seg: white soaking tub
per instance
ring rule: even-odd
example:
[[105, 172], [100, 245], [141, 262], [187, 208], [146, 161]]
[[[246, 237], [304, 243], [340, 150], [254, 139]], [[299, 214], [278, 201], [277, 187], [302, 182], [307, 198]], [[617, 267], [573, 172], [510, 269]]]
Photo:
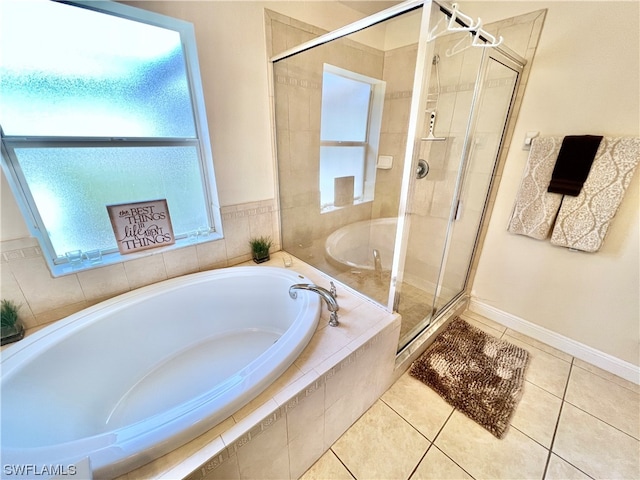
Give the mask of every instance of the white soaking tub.
[[1, 449], [4, 475], [11, 466], [30, 465], [37, 471], [64, 471], [65, 466], [89, 459], [94, 478], [111, 478], [127, 472], [172, 450], [210, 429], [254, 398], [287, 369], [302, 351], [315, 332], [321, 309], [320, 297], [313, 292], [299, 291], [296, 301], [289, 296], [289, 287], [296, 283], [311, 283], [302, 275], [282, 268], [249, 266], [208, 271], [169, 280], [124, 294], [72, 315], [3, 350], [1, 354]]

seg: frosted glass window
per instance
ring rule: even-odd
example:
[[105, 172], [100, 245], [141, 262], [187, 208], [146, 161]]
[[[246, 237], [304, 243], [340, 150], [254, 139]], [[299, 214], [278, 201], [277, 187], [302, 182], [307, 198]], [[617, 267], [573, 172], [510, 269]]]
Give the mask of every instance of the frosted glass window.
[[177, 246], [188, 243], [191, 231], [209, 232], [205, 239], [221, 238], [220, 218], [202, 87], [199, 71], [193, 24], [115, 2], [24, 0], [0, 0], [0, 119], [2, 138], [2, 165], [32, 235], [38, 239], [52, 273], [56, 275], [67, 273], [65, 253], [74, 250], [102, 250], [104, 263], [122, 262], [106, 206], [116, 204], [166, 199]]
[[[321, 113], [319, 187], [320, 191], [321, 212], [323, 213], [355, 203], [373, 200], [373, 189], [365, 186], [375, 184], [375, 162], [379, 140], [382, 112], [384, 100], [384, 82], [380, 80], [327, 64], [324, 64], [323, 74]], [[353, 184], [353, 198], [350, 198], [350, 185]], [[336, 192], [336, 184], [340, 185], [339, 192]], [[352, 181], [347, 177], [354, 177]]]
[[180, 32], [53, 1], [2, 0], [2, 14], [0, 18], [0, 83], [2, 87], [0, 98], [0, 122], [6, 135], [126, 137], [195, 137], [194, 119]]
[[321, 141], [346, 141], [365, 142], [367, 137], [369, 109], [372, 88], [370, 84], [325, 71], [323, 75], [322, 96]]
[[361, 198], [364, 186], [365, 148], [361, 146], [349, 147], [326, 147], [321, 147], [321, 156], [320, 179], [321, 204], [324, 209], [334, 204], [335, 192], [334, 187], [336, 178], [354, 176], [354, 200]]
[[65, 252], [73, 250], [109, 249], [114, 247], [116, 242], [105, 205], [162, 199], [166, 199], [171, 217], [174, 233], [180, 235], [208, 224], [205, 199], [196, 147], [169, 147], [73, 148], [46, 148], [30, 149], [16, 148], [15, 152], [50, 239], [58, 256], [64, 256]]

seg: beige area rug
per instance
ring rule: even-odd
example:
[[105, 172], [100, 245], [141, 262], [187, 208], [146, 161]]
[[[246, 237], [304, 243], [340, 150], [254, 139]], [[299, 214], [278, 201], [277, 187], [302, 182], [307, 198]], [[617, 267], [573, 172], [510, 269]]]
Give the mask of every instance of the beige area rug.
[[433, 389], [450, 404], [486, 429], [498, 438], [502, 438], [505, 434], [522, 392], [525, 371], [529, 361], [529, 355], [527, 351], [510, 343], [491, 336], [457, 317], [438, 336], [421, 357], [411, 365], [410, 374]]

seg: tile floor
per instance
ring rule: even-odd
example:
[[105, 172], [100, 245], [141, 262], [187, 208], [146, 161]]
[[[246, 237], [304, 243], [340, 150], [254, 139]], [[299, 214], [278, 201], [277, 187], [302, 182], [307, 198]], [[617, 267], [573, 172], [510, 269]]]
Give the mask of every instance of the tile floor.
[[303, 475], [302, 480], [323, 479], [365, 480], [372, 479], [398, 480], [438, 479], [640, 479], [640, 387], [472, 313], [461, 316], [477, 327], [527, 349], [531, 356], [523, 395], [506, 436], [500, 441], [446, 403], [433, 391], [406, 373]]

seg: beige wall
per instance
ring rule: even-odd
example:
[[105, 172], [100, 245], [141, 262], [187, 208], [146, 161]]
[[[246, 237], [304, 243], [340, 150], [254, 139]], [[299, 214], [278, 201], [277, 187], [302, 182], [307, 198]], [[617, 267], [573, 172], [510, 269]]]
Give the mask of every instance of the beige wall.
[[472, 293], [479, 301], [635, 365], [639, 364], [640, 331], [639, 234], [639, 172], [635, 175], [600, 251], [594, 254], [575, 252], [533, 239], [508, 233], [506, 229], [528, 153], [521, 148], [526, 131], [540, 131], [541, 135], [602, 134], [609, 136], [638, 136], [640, 132], [639, 2], [461, 2], [461, 10], [472, 16], [481, 16], [486, 22], [546, 7], [548, 12], [509, 152], [474, 283]]

